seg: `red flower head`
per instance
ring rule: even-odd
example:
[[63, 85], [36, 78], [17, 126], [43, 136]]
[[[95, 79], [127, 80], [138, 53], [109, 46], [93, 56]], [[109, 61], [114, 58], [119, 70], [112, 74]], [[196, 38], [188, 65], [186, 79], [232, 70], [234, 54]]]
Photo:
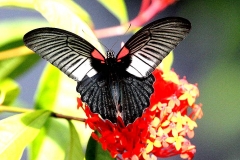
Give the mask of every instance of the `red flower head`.
[[[169, 71], [165, 73], [162, 70], [156, 69], [153, 73], [156, 80], [153, 86], [154, 88], [154, 92], [150, 99], [150, 106], [144, 110], [144, 113], [131, 124], [125, 126], [120, 116], [116, 125], [107, 120], [103, 120], [99, 115], [90, 111], [89, 107], [82, 105], [81, 99], [78, 99], [80, 107], [85, 111], [87, 118], [85, 122], [94, 130], [96, 130], [100, 133], [100, 137], [93, 133], [92, 132], [92, 137], [100, 143], [102, 144], [102, 148], [109, 151], [112, 157], [120, 159], [131, 159], [135, 160], [142, 159], [157, 159], [157, 157], [167, 157], [174, 156], [179, 154], [182, 158], [192, 159], [196, 151], [195, 146], [190, 143], [189, 139], [194, 137], [194, 128], [197, 127], [195, 120], [202, 117], [201, 105], [194, 104], [195, 100], [199, 95], [197, 85], [189, 84], [186, 79], [187, 78], [179, 79], [179, 78], [174, 71]], [[117, 157], [121, 154], [121, 158]]]

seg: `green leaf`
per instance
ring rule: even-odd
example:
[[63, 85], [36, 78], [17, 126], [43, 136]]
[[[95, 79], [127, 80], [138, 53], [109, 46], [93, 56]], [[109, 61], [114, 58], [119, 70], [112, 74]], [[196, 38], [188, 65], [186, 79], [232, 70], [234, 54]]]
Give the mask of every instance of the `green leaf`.
[[[1, 38], [0, 45], [0, 51], [4, 51], [10, 49], [18, 47], [23, 45], [23, 43], [22, 38], [25, 33], [32, 29], [47, 23], [43, 23], [43, 21], [40, 21], [27, 19], [25, 20], [5, 21], [1, 22], [0, 25]], [[26, 72], [29, 69], [39, 60], [39, 56], [33, 54], [31, 55], [23, 56], [7, 59], [0, 61], [0, 80], [8, 77], [15, 78]], [[0, 53], [0, 58], [1, 56], [1, 52]]]
[[0, 2], [0, 6], [13, 6], [20, 7], [29, 8], [33, 8], [34, 6], [33, 4], [34, 0], [1, 0]]
[[119, 20], [121, 24], [129, 22], [128, 21], [128, 15], [125, 2], [124, 0], [115, 0], [111, 1], [107, 0], [100, 0], [97, 2], [99, 2], [106, 8]]
[[[34, 19], [27, 19], [21, 18], [23, 19], [16, 19], [12, 20], [10, 19], [6, 20], [2, 20], [0, 24], [1, 39], [0, 43], [0, 47], [6, 46], [3, 48], [5, 49], [1, 48], [1, 51], [6, 49], [10, 49], [10, 48], [23, 45], [23, 43], [22, 39], [24, 34], [33, 29], [38, 27], [42, 27], [48, 25], [46, 22], [46, 21]], [[11, 46], [10, 47], [6, 47], [10, 42]], [[20, 43], [17, 41], [21, 41], [21, 43]], [[17, 45], [16, 43], [17, 42]]]
[[13, 116], [0, 121], [0, 135], [1, 139], [0, 144], [0, 159], [15, 160], [20, 158], [25, 147], [36, 137], [47, 118], [50, 114], [50, 112], [41, 110], [33, 112], [15, 115]]
[[73, 125], [74, 124], [76, 131], [77, 129], [78, 136], [80, 140], [81, 146], [84, 153], [86, 152], [87, 145], [92, 132], [94, 131], [92, 130], [83, 122], [76, 121], [72, 121]]
[[36, 96], [35, 108], [40, 109], [44, 109], [51, 110], [57, 113], [62, 113], [65, 115], [75, 116], [80, 117], [84, 115], [83, 113], [84, 112], [77, 109], [77, 97], [79, 97], [79, 95], [76, 91], [76, 81], [75, 81], [68, 77], [55, 67], [50, 64], [48, 64], [44, 70], [43, 74], [39, 83], [38, 90]]
[[[45, 16], [46, 14], [50, 15], [50, 17], [46, 17], [46, 19], [52, 19], [48, 22], [52, 23], [51, 22], [53, 19], [57, 21], [61, 20], [59, 19], [50, 18], [53, 16], [58, 16], [53, 14], [56, 8], [55, 7], [56, 5], [58, 9], [59, 8], [57, 12], [62, 9], [67, 8], [76, 16], [79, 18], [80, 18], [86, 23], [92, 27], [93, 25], [93, 23], [89, 14], [82, 8], [73, 1], [71, 0], [1, 0], [0, 2], [0, 6], [9, 6], [20, 7], [24, 8], [35, 9], [37, 10]], [[60, 17], [64, 16], [66, 19], [71, 18], [64, 15], [65, 14], [64, 11], [62, 11]], [[53, 8], [47, 9], [45, 9], [51, 7], [52, 4]], [[62, 22], [57, 22], [60, 23]], [[63, 24], [66, 25], [68, 24]]]
[[58, 91], [60, 86], [60, 82], [61, 74], [57, 69], [50, 65], [47, 65], [44, 71], [40, 81], [39, 84], [36, 96], [36, 101], [35, 108], [38, 109], [44, 109], [53, 110], [56, 105], [55, 104], [57, 99], [57, 95], [60, 93]]
[[36, 55], [26, 55], [28, 56], [23, 56], [15, 58], [8, 59], [3, 61], [0, 61], [0, 80], [5, 78], [9, 77], [14, 79], [21, 75], [27, 71], [35, 64], [39, 61], [40, 58]]
[[30, 146], [29, 151], [31, 160], [43, 160], [47, 159], [54, 160], [64, 160], [68, 149], [70, 138], [69, 126], [67, 120], [63, 119], [60, 119], [49, 117], [46, 122], [40, 133], [33, 142]]
[[102, 47], [95, 36], [93, 32], [85, 20], [82, 19], [81, 15], [81, 11], [78, 11], [80, 7], [76, 7], [77, 5], [70, 1], [58, 0], [50, 0], [52, 1], [46, 0], [36, 0], [35, 7], [36, 10], [41, 13], [52, 26], [55, 27], [67, 30], [76, 34], [82, 37], [88, 41], [93, 45], [99, 50], [101, 51]]
[[[37, 94], [36, 103], [36, 108], [47, 109], [52, 110], [57, 113], [78, 117], [85, 117], [85, 113], [81, 110], [77, 108], [77, 102], [76, 97], [80, 95], [76, 91], [76, 82], [60, 72], [57, 68], [51, 65], [47, 65], [45, 69], [42, 77], [40, 83]], [[64, 125], [65, 127], [59, 126], [63, 124], [56, 120], [51, 120], [51, 122], [41, 133], [37, 139], [34, 143], [32, 148], [35, 148], [31, 152], [33, 159], [41, 159], [39, 154], [45, 154], [45, 149], [44, 148], [48, 146], [49, 137], [48, 132], [53, 132], [50, 130], [56, 127], [56, 130], [59, 130], [59, 128], [63, 128], [58, 133], [64, 133], [69, 132], [67, 127]], [[82, 154], [85, 151], [86, 145], [91, 132], [90, 128], [86, 128], [84, 123], [80, 122], [77, 122], [73, 122], [78, 133], [81, 145], [81, 149], [78, 152]], [[65, 157], [65, 153], [62, 153], [58, 146], [50, 145], [57, 151], [55, 152], [60, 152], [61, 158]], [[54, 125], [50, 125], [53, 123], [58, 123], [60, 124]], [[75, 148], [73, 152], [75, 155]], [[71, 136], [68, 134], [69, 138]], [[71, 144], [67, 145], [70, 146]]]
[[[0, 96], [3, 96], [4, 98], [4, 100], [2, 104], [4, 105], [8, 105], [10, 104], [16, 99], [20, 92], [20, 89], [17, 83], [11, 79], [5, 79], [4, 81], [0, 81], [0, 91], [1, 95]], [[0, 103], [1, 105], [1, 101], [0, 99]]]
[[173, 51], [171, 51], [162, 61], [160, 65], [161, 69], [165, 72], [170, 71], [173, 63], [174, 57]]
[[101, 144], [96, 141], [91, 137], [89, 140], [87, 147], [86, 154], [86, 160], [113, 160], [113, 158], [111, 157], [109, 152], [108, 151], [104, 151], [102, 148]]
[[85, 156], [85, 155], [83, 151], [77, 131], [75, 128], [75, 127], [71, 121], [69, 121], [70, 131], [70, 142], [65, 160], [76, 160], [74, 159], [83, 160]]

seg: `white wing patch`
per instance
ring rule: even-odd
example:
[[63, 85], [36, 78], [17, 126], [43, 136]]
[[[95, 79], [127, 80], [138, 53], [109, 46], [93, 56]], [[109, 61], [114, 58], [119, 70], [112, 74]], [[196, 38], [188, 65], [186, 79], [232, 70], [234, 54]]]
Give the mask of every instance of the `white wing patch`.
[[191, 28], [191, 23], [187, 20], [183, 18], [177, 17], [169, 17], [171, 18], [166, 18], [155, 21], [147, 25], [141, 29], [136, 33], [126, 42], [125, 47], [129, 50], [132, 60], [127, 70], [131, 74], [141, 78], [141, 77], [145, 77], [149, 76], [162, 61], [178, 44], [178, 43], [184, 39], [189, 32]]
[[97, 73], [91, 65], [91, 52], [96, 49], [88, 42], [82, 38], [70, 32], [63, 30], [55, 28], [40, 28], [31, 31], [27, 33], [24, 37], [24, 44], [28, 47], [55, 66], [62, 71], [68, 76], [73, 79], [77, 81], [81, 81], [86, 74], [90, 77], [95, 75]]

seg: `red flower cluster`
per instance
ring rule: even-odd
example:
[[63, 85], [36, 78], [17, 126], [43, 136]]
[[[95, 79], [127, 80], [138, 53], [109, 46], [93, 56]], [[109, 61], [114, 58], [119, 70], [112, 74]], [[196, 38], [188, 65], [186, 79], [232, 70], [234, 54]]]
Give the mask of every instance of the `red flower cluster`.
[[194, 147], [187, 138], [191, 138], [195, 135], [193, 129], [198, 126], [195, 122], [196, 118], [201, 118], [202, 114], [201, 105], [194, 104], [195, 100], [199, 95], [197, 85], [189, 84], [185, 78], [179, 79], [175, 72], [171, 71], [164, 73], [157, 68], [153, 73], [156, 80], [154, 84], [154, 92], [150, 99], [150, 106], [144, 111], [143, 115], [135, 120], [134, 123], [125, 126], [120, 116], [118, 119], [118, 123], [114, 124], [107, 120], [100, 119], [99, 115], [91, 112], [88, 106], [83, 106], [80, 99], [78, 99], [79, 105], [85, 112], [87, 117], [86, 122], [93, 130], [97, 130], [101, 135], [99, 138], [95, 133], [92, 133], [92, 137], [100, 143], [101, 143], [104, 150], [108, 150], [111, 154], [112, 157], [120, 159], [130, 159], [134, 160], [143, 159], [157, 159], [157, 157], [168, 157], [180, 154], [182, 158], [192, 159], [196, 151]]

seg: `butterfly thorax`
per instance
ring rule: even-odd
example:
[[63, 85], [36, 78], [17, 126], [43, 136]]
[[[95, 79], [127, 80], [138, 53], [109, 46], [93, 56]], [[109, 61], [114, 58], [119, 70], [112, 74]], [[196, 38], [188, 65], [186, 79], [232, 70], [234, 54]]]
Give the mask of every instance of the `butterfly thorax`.
[[110, 51], [107, 51], [106, 65], [109, 67], [107, 67], [108, 71], [108, 78], [109, 88], [113, 102], [114, 102], [117, 112], [116, 114], [121, 114], [121, 108], [119, 103], [120, 99], [120, 94], [119, 81], [121, 80], [122, 76], [119, 72], [119, 68], [115, 58], [114, 53], [112, 50], [108, 50]]

